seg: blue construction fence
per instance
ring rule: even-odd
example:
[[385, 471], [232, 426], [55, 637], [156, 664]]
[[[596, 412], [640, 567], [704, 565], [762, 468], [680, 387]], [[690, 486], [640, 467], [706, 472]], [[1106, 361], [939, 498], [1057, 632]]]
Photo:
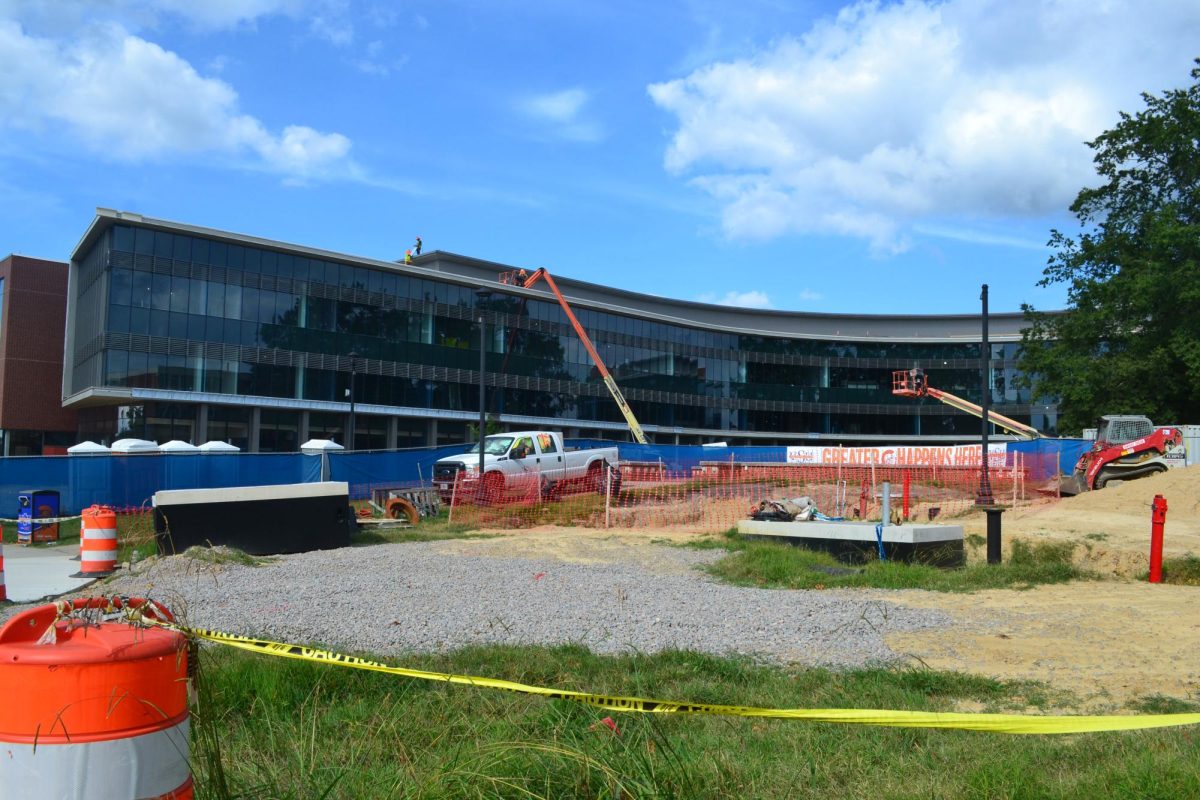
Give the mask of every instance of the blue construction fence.
[[94, 504], [125, 508], [146, 506], [158, 490], [231, 487], [309, 482], [320, 480], [321, 458], [297, 454], [141, 455], [49, 456], [0, 458], [0, 517], [16, 518], [18, 493], [29, 490], [59, 491], [61, 513], [74, 514]]
[[[62, 513], [73, 514], [95, 503], [124, 508], [148, 505], [156, 490], [214, 488], [312, 482], [321, 480], [324, 460], [329, 480], [349, 482], [354, 498], [366, 498], [371, 486], [414, 485], [431, 480], [434, 462], [446, 456], [464, 454], [470, 447], [469, 443], [449, 446], [392, 451], [334, 452], [325, 457], [295, 453], [271, 454], [43, 456], [0, 458], [0, 517], [16, 518], [18, 494], [28, 490], [58, 490]], [[616, 446], [622, 462], [661, 463], [667, 471], [687, 473], [704, 462], [787, 463], [787, 447], [730, 447], [654, 445], [583, 439], [567, 441], [567, 446], [585, 449]], [[1057, 453], [1058, 472], [1069, 474], [1090, 441], [1079, 439], [1047, 439], [1007, 444], [1008, 453], [1022, 452], [1038, 455], [1025, 462], [1040, 474], [1030, 476], [1037, 481], [1053, 477], [1053, 453]]]
[[[1042, 439], [1026, 441], [1012, 442], [1007, 445], [1007, 450], [1010, 455], [1019, 452], [1033, 456], [1025, 461], [1031, 470], [1030, 479], [1039, 481], [1053, 478], [1060, 474], [1069, 475], [1073, 473], [1075, 466], [1084, 452], [1090, 449], [1094, 444], [1093, 440], [1063, 438], [1065, 439]], [[1057, 473], [1053, 467], [1057, 462]]]

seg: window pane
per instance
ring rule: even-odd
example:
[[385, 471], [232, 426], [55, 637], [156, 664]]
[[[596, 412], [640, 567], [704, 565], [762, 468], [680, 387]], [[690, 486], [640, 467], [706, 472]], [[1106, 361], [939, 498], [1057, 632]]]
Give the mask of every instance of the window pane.
[[126, 252], [133, 252], [134, 246], [134, 237], [133, 230], [126, 226], [118, 226], [113, 227], [113, 249]]
[[131, 305], [132, 283], [132, 271], [123, 269], [113, 269], [111, 273], [110, 294], [110, 302], [116, 304], [127, 305]]
[[243, 298], [243, 293], [256, 290], [246, 289], [237, 285], [225, 285], [225, 299], [224, 316], [229, 319], [241, 319], [244, 307]]
[[172, 280], [172, 286], [170, 298], [170, 310], [173, 312], [186, 312], [188, 308], [191, 280], [187, 278], [174, 277]]
[[159, 310], [167, 310], [170, 306], [171, 284], [171, 276], [156, 274], [152, 276], [152, 291], [151, 308]]
[[154, 232], [143, 228], [137, 228], [135, 234], [135, 254], [152, 255], [154, 250]]
[[209, 283], [207, 293], [207, 315], [210, 317], [224, 317], [225, 295], [226, 285], [219, 283]]
[[171, 258], [173, 251], [173, 238], [171, 234], [163, 231], [157, 231], [154, 235], [154, 255], [158, 257]]
[[205, 239], [194, 239], [192, 243], [192, 261], [195, 263], [207, 264], [209, 262], [210, 246], [209, 240]]

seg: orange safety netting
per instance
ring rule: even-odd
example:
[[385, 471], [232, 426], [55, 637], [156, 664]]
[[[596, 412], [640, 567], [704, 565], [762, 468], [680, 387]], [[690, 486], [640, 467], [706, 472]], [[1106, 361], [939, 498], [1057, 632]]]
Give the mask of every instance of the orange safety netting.
[[[451, 520], [483, 529], [516, 529], [548, 524], [635, 529], [675, 528], [697, 532], [722, 532], [734, 527], [765, 501], [809, 497], [820, 513], [833, 518], [881, 520], [884, 484], [889, 483], [892, 519], [919, 522], [952, 518], [974, 509], [980, 490], [980, 466], [899, 466], [760, 464], [712, 462], [687, 470], [673, 470], [663, 464], [623, 462], [611, 475], [569, 483], [556, 483], [531, 475], [479, 487], [475, 481], [460, 479], [442, 499], [450, 506]], [[1014, 508], [1058, 498], [1058, 480], [1037, 480], [1031, 477], [1047, 473], [1022, 455], [1009, 464], [990, 467], [989, 481], [995, 504]]]

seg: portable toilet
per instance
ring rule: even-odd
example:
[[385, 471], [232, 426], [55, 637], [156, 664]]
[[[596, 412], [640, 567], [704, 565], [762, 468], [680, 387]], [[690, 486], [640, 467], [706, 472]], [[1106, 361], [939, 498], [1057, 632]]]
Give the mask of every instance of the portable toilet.
[[32, 543], [57, 542], [59, 538], [59, 525], [58, 521], [48, 522], [34, 522], [39, 519], [54, 519], [59, 516], [60, 504], [60, 493], [55, 490], [23, 490], [18, 494], [17, 535], [17, 543], [25, 545]]

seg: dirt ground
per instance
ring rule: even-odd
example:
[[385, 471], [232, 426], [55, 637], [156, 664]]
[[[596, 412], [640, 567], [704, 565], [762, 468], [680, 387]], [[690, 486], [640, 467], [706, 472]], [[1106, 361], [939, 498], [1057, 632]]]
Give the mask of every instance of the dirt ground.
[[[1148, 568], [1151, 499], [1161, 493], [1169, 503], [1164, 546], [1167, 557], [1200, 553], [1200, 466], [1121, 484], [1032, 509], [1007, 512], [1002, 525], [1006, 551], [1014, 539], [1068, 541], [1076, 544], [1076, 561], [1108, 579], [1019, 590], [985, 591], [967, 595], [917, 591], [878, 592], [881, 599], [900, 604], [940, 609], [956, 620], [951, 628], [892, 636], [887, 642], [893, 649], [935, 669], [958, 670], [1000, 678], [1036, 680], [1077, 695], [1093, 710], [1120, 709], [1135, 698], [1158, 695], [1200, 702], [1200, 587], [1153, 585], [1137, 580]], [[451, 552], [546, 557], [577, 563], [629, 561], [654, 569], [657, 562], [646, 554], [647, 544], [698, 538], [684, 527], [604, 530], [542, 527], [487, 539], [446, 541], [443, 546]], [[947, 521], [963, 525], [967, 534], [986, 532], [983, 514]], [[968, 548], [972, 559], [984, 557], [981, 543]]]

